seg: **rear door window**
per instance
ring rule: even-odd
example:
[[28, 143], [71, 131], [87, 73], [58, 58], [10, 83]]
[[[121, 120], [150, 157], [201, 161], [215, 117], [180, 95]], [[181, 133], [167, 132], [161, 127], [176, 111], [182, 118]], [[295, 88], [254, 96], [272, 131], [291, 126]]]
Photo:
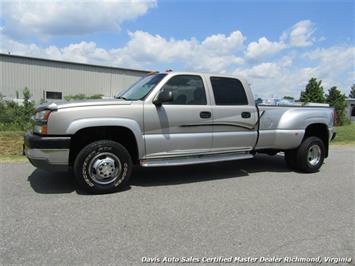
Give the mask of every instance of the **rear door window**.
[[218, 77], [211, 77], [210, 79], [214, 95], [216, 105], [248, 105], [247, 97], [243, 86], [240, 80], [234, 78]]

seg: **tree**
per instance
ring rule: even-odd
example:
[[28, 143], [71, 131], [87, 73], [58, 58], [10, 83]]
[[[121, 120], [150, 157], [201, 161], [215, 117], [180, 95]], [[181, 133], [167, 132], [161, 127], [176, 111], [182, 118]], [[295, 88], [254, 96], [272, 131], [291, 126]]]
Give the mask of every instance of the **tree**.
[[31, 109], [33, 106], [33, 102], [29, 99], [31, 98], [31, 94], [28, 88], [26, 86], [23, 91], [23, 93], [24, 105], [25, 109]]
[[346, 111], [347, 103], [345, 94], [342, 94], [340, 90], [338, 90], [336, 86], [334, 86], [328, 90], [328, 93], [326, 101], [330, 106], [335, 108], [336, 114], [336, 124], [338, 125], [342, 125], [346, 123], [347, 122]]
[[316, 78], [311, 78], [306, 86], [305, 91], [303, 91], [301, 92], [300, 101], [304, 103], [312, 102], [319, 103], [325, 103], [326, 99], [325, 99], [323, 87], [321, 85], [322, 81], [320, 79], [318, 82]]
[[288, 100], [294, 100], [294, 97], [290, 96], [284, 96], [283, 99]]
[[353, 84], [351, 88], [350, 95], [349, 93], [349, 98], [355, 98], [355, 84]]
[[23, 91], [23, 97], [24, 101], [23, 103], [24, 111], [23, 109], [24, 118], [25, 122], [26, 120], [30, 121], [29, 120], [34, 113], [35, 111], [35, 107], [34, 102], [30, 100], [31, 96], [30, 90], [26, 87], [25, 87]]
[[260, 97], [256, 99], [255, 102], [256, 105], [262, 104], [263, 101], [262, 98], [261, 99]]

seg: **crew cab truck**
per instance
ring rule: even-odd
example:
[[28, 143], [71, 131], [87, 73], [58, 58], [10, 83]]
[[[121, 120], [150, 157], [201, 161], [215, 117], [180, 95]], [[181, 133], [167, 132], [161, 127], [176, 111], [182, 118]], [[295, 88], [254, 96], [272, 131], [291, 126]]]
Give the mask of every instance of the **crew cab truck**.
[[37, 109], [33, 131], [26, 134], [24, 138], [25, 153], [32, 164], [36, 167], [52, 171], [73, 169], [77, 182], [82, 188], [95, 193], [104, 193], [116, 191], [128, 184], [133, 164], [139, 164], [144, 167], [170, 166], [196, 164], [252, 158], [258, 151], [273, 155], [283, 150], [288, 167], [299, 171], [311, 173], [319, 170], [328, 154], [329, 141], [335, 136], [334, 118], [334, 110], [330, 108], [316, 107], [298, 107], [256, 106], [251, 89], [243, 77], [184, 72], [151, 73], [141, 79], [113, 99], [75, 102], [41, 104]]

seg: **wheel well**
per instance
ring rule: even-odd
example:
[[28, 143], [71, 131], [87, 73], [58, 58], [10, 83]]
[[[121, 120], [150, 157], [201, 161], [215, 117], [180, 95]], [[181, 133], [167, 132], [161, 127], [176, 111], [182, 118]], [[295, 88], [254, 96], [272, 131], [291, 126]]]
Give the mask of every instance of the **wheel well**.
[[112, 140], [118, 142], [126, 148], [130, 154], [134, 163], [137, 163], [139, 159], [137, 142], [133, 133], [130, 129], [124, 127], [112, 126], [106, 126], [102, 127], [91, 127], [82, 129], [78, 131], [72, 136], [71, 141], [69, 157], [69, 164], [72, 166], [77, 155], [83, 147], [94, 141], [106, 139], [107, 140]]
[[325, 157], [328, 157], [329, 143], [329, 133], [327, 125], [323, 124], [312, 124], [308, 126], [307, 127], [305, 133], [304, 139], [306, 139], [308, 137], [314, 136], [319, 138], [323, 141], [325, 148]]

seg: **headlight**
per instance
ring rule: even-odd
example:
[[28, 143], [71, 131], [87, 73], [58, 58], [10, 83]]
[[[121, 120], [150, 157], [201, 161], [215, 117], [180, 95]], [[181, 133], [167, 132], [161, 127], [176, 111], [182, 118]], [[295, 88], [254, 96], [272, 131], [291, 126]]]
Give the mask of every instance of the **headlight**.
[[33, 132], [39, 134], [43, 135], [47, 134], [47, 124], [49, 116], [51, 111], [47, 110], [43, 111], [41, 111], [36, 113], [34, 117], [34, 123]]
[[35, 121], [39, 120], [43, 120], [47, 121], [49, 116], [50, 112], [49, 110], [44, 110], [46, 111], [41, 111], [36, 113], [35, 116]]

